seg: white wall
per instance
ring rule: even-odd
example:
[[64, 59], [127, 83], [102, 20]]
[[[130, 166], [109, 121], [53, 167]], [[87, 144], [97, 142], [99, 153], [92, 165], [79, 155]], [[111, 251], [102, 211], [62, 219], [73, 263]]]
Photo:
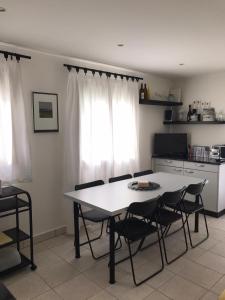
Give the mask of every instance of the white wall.
[[[60, 56], [53, 55], [15, 47], [2, 45], [1, 49], [27, 54], [32, 56], [32, 60], [21, 60], [24, 90], [27, 105], [27, 109], [29, 120], [29, 128], [31, 140], [32, 168], [33, 179], [31, 183], [19, 185], [30, 192], [33, 200], [33, 207], [34, 233], [39, 234], [59, 227], [67, 223], [72, 225], [71, 205], [66, 202], [68, 200], [63, 200], [62, 189], [62, 112], [63, 102], [66, 96], [66, 84], [68, 71], [63, 65], [63, 63], [68, 63], [105, 69], [110, 71], [114, 71], [132, 74], [131, 70], [118, 69], [111, 66], [107, 66]], [[33, 133], [32, 101], [31, 96], [32, 91], [52, 92], [59, 94], [59, 123], [60, 129], [59, 133]], [[141, 169], [150, 168], [151, 146], [151, 139], [154, 133], [166, 130], [162, 123], [163, 119], [163, 107], [140, 105], [140, 139]], [[134, 72], [134, 74], [142, 76], [145, 75], [146, 82], [150, 84], [152, 92], [156, 91], [167, 95], [171, 83], [169, 80], [150, 75]], [[26, 224], [24, 216], [21, 223]], [[62, 211], [66, 212], [63, 215]]]
[[[182, 87], [183, 95], [183, 100], [184, 104], [181, 110], [188, 110], [188, 105], [191, 104], [195, 100], [211, 102], [211, 106], [215, 108], [217, 112], [223, 111], [225, 114], [225, 72], [219, 72], [215, 73], [195, 76], [177, 82], [176, 85]], [[188, 132], [191, 137], [191, 143], [201, 145], [209, 145], [216, 144], [220, 143], [225, 144], [225, 125], [174, 125], [170, 128], [175, 132]]]

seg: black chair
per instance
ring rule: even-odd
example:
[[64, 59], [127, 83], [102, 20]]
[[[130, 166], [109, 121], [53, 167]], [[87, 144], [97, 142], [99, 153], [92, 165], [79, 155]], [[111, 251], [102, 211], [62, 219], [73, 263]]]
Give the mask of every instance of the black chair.
[[143, 170], [145, 171], [135, 172], [133, 175], [133, 177], [145, 176], [146, 175], [153, 174], [153, 171], [151, 170]]
[[[109, 183], [111, 183], [124, 180], [132, 178], [132, 175], [130, 174], [124, 174], [126, 175], [116, 176], [118, 177], [113, 177], [109, 178]], [[109, 221], [107, 222], [106, 233], [109, 233]], [[120, 215], [118, 215], [118, 219], [120, 220]]]
[[[182, 189], [172, 192], [167, 192], [162, 195], [161, 200], [159, 211], [158, 221], [157, 221], [160, 225], [163, 247], [167, 264], [170, 264], [182, 256], [186, 253], [188, 249], [187, 236], [186, 237], [185, 223], [183, 215], [181, 211], [181, 204], [183, 197], [185, 189], [186, 188], [182, 188]], [[180, 220], [181, 220], [184, 234], [185, 242], [185, 250], [170, 261], [168, 258], [166, 246], [166, 236], [171, 225]], [[171, 205], [177, 208], [177, 210], [175, 211], [170, 209]]]
[[[127, 242], [129, 252], [129, 256], [120, 260], [115, 263], [116, 264], [120, 263], [128, 259], [130, 259], [133, 280], [135, 285], [138, 286], [145, 282], [162, 271], [164, 267], [164, 263], [160, 239], [159, 228], [158, 224], [152, 226], [152, 219], [157, 220], [157, 211], [159, 200], [159, 198], [143, 202], [135, 202], [131, 204], [128, 208], [124, 219], [120, 221], [115, 224], [115, 231], [118, 235], [117, 243], [120, 237], [124, 237]], [[136, 255], [140, 249], [146, 237], [154, 233], [157, 233], [159, 247], [162, 265], [161, 264], [161, 268], [146, 278], [139, 282], [137, 282], [135, 275], [133, 259], [134, 255]], [[137, 250], [132, 255], [131, 247], [131, 243], [136, 241], [140, 241]]]
[[[103, 233], [104, 221], [108, 220], [110, 216], [98, 210], [92, 209], [88, 211], [83, 212], [81, 208], [81, 205], [79, 205], [79, 215], [82, 219], [85, 230], [86, 235], [87, 237], [87, 241], [80, 243], [80, 246], [87, 244], [89, 244], [90, 250], [93, 258], [97, 260], [109, 254], [108, 253], [108, 252], [104, 254], [99, 256], [95, 256], [91, 243], [101, 238]], [[96, 223], [101, 223], [101, 228], [100, 233], [97, 237], [90, 239], [90, 237], [87, 229], [86, 220]], [[104, 181], [100, 180], [90, 182], [74, 186], [76, 191], [83, 189], [89, 188], [97, 186], [104, 185]]]
[[113, 177], [109, 178], [109, 183], [111, 183], [123, 180], [130, 179], [132, 178], [132, 175], [130, 174], [125, 174], [127, 175], [116, 176], [118, 177]]
[[[191, 247], [194, 248], [208, 239], [209, 235], [208, 226], [205, 213], [203, 199], [201, 195], [207, 180], [203, 182], [198, 184], [192, 184], [190, 185], [186, 188], [184, 198], [186, 194], [189, 194], [195, 196], [197, 201], [195, 201], [195, 202], [183, 199], [180, 209], [181, 209], [181, 212], [185, 213], [187, 226], [188, 230], [188, 233]], [[195, 244], [193, 244], [190, 230], [189, 221], [189, 215], [198, 213], [202, 212], [204, 219], [206, 231], [206, 237], [205, 237], [201, 240]]]

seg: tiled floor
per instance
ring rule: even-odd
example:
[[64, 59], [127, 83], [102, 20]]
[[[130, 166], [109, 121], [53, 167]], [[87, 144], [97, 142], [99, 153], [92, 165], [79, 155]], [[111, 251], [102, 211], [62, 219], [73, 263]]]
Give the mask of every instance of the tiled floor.
[[[192, 250], [190, 249], [187, 254], [172, 264], [165, 267], [164, 271], [144, 284], [139, 287], [134, 287], [130, 271], [130, 267], [129, 260], [117, 266], [116, 271], [116, 284], [112, 285], [108, 284], [108, 277], [107, 258], [97, 262], [92, 259], [88, 246], [82, 247], [82, 256], [78, 261], [74, 257], [73, 237], [63, 235], [35, 245], [35, 260], [38, 267], [36, 271], [32, 271], [29, 269], [18, 272], [3, 279], [10, 291], [15, 295], [17, 299], [54, 300], [64, 299], [69, 300], [89, 299], [92, 300], [130, 299], [163, 300], [173, 299], [178, 300], [190, 300], [195, 299], [210, 300], [214, 300], [218, 299], [218, 295], [225, 289], [225, 216], [218, 219], [208, 217], [210, 233], [210, 238], [204, 243], [198, 247]], [[157, 267], [160, 261], [157, 246], [153, 246], [138, 254], [135, 258], [137, 276], [141, 279]], [[167, 242], [169, 250], [169, 254], [172, 256], [182, 250], [184, 240], [181, 232], [178, 233], [168, 238]], [[108, 238], [103, 238], [100, 242], [96, 242], [95, 248], [98, 252], [106, 250], [108, 246]], [[126, 255], [126, 244], [119, 255]], [[94, 235], [96, 227], [89, 227]], [[200, 233], [204, 232], [202, 227], [200, 227]]]

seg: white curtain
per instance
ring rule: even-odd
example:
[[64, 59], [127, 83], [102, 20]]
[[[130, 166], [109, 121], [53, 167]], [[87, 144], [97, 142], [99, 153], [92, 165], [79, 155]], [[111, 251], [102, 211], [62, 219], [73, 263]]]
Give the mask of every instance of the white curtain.
[[0, 179], [6, 182], [27, 181], [31, 180], [31, 165], [30, 148], [28, 135], [24, 100], [22, 89], [22, 85], [20, 64], [13, 60], [6, 61], [4, 58], [0, 62]]
[[[67, 99], [64, 117], [65, 121], [64, 126], [65, 133], [64, 146], [64, 162], [67, 181], [72, 179], [73, 183], [90, 181], [98, 179], [106, 180], [110, 177], [132, 172], [139, 169], [138, 118], [138, 83], [130, 80], [109, 78], [103, 75], [102, 76], [89, 74], [85, 75], [80, 72], [78, 76], [75, 71], [71, 70], [69, 74], [67, 89]], [[76, 142], [70, 143], [69, 139], [74, 140], [75, 137]], [[79, 119], [79, 125], [76, 123]], [[73, 158], [76, 157], [76, 162]]]

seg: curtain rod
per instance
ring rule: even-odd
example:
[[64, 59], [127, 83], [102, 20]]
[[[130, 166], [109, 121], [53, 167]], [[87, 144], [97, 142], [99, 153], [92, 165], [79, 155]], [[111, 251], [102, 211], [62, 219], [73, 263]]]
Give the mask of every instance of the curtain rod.
[[16, 59], [19, 63], [20, 59], [20, 58], [29, 59], [31, 59], [31, 56], [29, 56], [17, 53], [11, 52], [0, 50], [0, 54], [3, 54], [5, 59], [7, 60], [10, 55], [12, 57], [10, 58], [15, 57], [16, 57]]
[[64, 64], [65, 68], [66, 66], [69, 72], [72, 69], [70, 68], [75, 68], [77, 73], [78, 73], [80, 69], [83, 70], [86, 75], [87, 71], [91, 71], [94, 76], [95, 73], [99, 73], [100, 77], [102, 74], [106, 74], [107, 77], [114, 76], [115, 78], [120, 77], [123, 79], [124, 76], [127, 80], [130, 78], [133, 80], [138, 80], [136, 81], [142, 80], [144, 79], [139, 77], [128, 75], [126, 75], [118, 73], [114, 73], [106, 71], [99, 70], [95, 69], [88, 68], [77, 66], [72, 65]]

